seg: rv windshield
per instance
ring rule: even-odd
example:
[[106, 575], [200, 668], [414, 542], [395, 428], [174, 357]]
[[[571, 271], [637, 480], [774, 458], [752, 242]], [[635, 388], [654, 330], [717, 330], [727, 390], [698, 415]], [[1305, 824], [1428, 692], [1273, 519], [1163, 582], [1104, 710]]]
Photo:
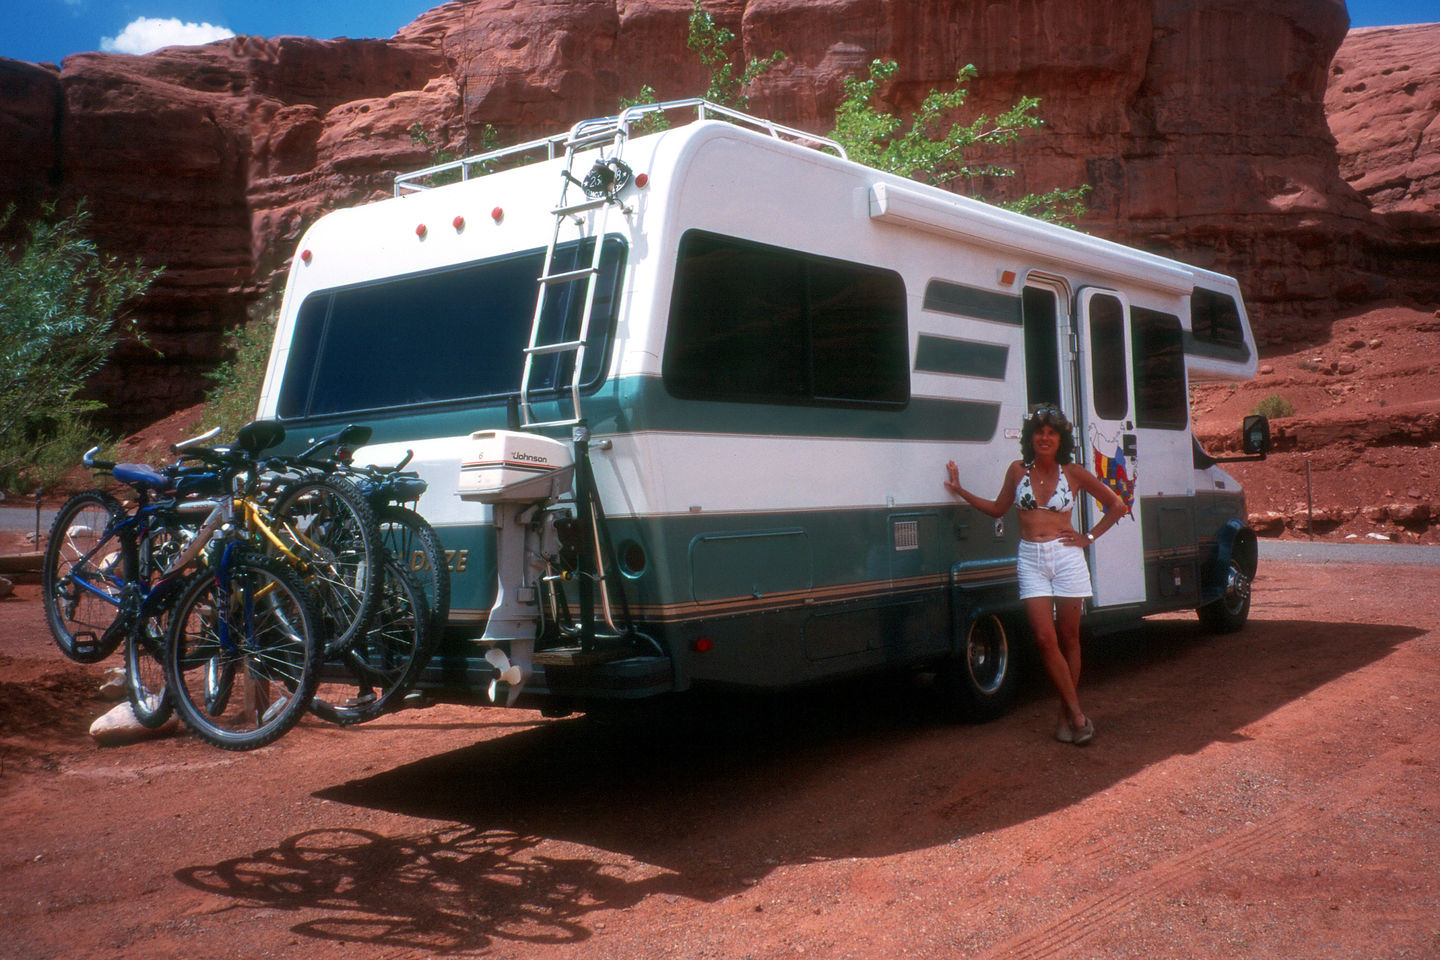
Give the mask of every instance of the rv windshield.
[[[279, 417], [292, 419], [467, 400], [500, 399], [519, 390], [544, 256], [543, 248], [461, 266], [312, 294], [300, 305], [277, 405]], [[582, 387], [594, 387], [603, 377], [614, 318], [616, 292], [626, 253], [623, 241], [612, 237], [604, 242], [582, 375]], [[579, 282], [552, 287], [542, 324], [541, 343], [576, 338], [583, 313], [584, 284]], [[573, 369], [573, 353], [537, 357], [530, 387], [541, 391], [569, 384]], [[575, 269], [591, 261], [593, 240], [558, 246], [553, 272]]]

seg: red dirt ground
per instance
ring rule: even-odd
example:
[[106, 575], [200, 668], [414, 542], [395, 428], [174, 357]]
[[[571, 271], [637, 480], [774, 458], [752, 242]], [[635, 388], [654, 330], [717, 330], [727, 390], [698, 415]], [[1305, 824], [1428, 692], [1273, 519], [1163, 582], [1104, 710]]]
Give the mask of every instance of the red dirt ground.
[[931, 720], [914, 685], [879, 681], [683, 711], [634, 727], [453, 704], [413, 710], [345, 731], [308, 719], [279, 743], [251, 754], [220, 753], [185, 733], [123, 747], [97, 748], [84, 730], [107, 706], [91, 698], [103, 669], [64, 662], [52, 647], [32, 584], [0, 609], [0, 955], [8, 960], [291, 957], [325, 960], [454, 956], [525, 958], [1225, 957], [1392, 958], [1440, 956], [1440, 598], [1435, 567], [1270, 564], [1262, 571], [1250, 626], [1235, 636], [1206, 637], [1188, 615], [1089, 643], [1083, 696], [1100, 732], [1084, 750], [1050, 740], [1054, 704], [1043, 684], [1030, 680], [1010, 715], [978, 728]]

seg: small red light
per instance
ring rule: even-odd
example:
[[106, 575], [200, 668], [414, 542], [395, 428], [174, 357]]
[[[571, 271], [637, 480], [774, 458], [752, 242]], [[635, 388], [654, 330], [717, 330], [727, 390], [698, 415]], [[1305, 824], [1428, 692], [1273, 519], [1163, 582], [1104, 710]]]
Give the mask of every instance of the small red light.
[[301, 252], [301, 258], [304, 263], [309, 264], [312, 259], [312, 252], [307, 249]]
[[634, 178], [634, 183], [637, 188], [643, 188], [647, 186], [649, 179], [647, 173], [640, 173]]
[[491, 214], [492, 219], [498, 224], [503, 220], [504, 216], [503, 208], [497, 206], [492, 209]]
[[692, 641], [692, 648], [695, 652], [704, 653], [711, 651], [714, 645], [713, 639], [709, 637], [700, 637]]
[[465, 226], [465, 220], [463, 216], [457, 215], [452, 222], [454, 229], [458, 232], [463, 230]]
[[424, 239], [428, 232], [426, 225], [422, 223], [415, 228], [415, 233], [417, 237]]
[[1007, 286], [1011, 285], [1015, 282], [1016, 274], [1013, 270], [1003, 270], [1000, 276], [1000, 281], [1002, 285]]

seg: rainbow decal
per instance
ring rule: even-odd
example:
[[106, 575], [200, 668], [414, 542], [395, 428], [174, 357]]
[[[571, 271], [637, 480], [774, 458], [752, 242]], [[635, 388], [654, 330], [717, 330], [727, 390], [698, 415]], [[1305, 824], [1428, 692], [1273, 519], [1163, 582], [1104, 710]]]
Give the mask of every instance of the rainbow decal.
[[1101, 453], [1097, 445], [1094, 451], [1095, 467], [1096, 476], [1119, 495], [1125, 504], [1127, 515], [1131, 515], [1134, 499], [1134, 480], [1128, 474], [1122, 449], [1117, 446], [1113, 458]]

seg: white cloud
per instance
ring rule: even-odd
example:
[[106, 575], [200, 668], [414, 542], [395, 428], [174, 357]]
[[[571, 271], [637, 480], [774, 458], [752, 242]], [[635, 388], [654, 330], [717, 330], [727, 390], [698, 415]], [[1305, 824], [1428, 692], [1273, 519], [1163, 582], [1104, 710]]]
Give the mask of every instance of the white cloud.
[[179, 45], [196, 45], [230, 37], [234, 35], [228, 28], [207, 23], [182, 22], [177, 18], [160, 18], [140, 17], [131, 22], [116, 37], [101, 37], [101, 47], [102, 51], [132, 54], [145, 54], [166, 46]]

